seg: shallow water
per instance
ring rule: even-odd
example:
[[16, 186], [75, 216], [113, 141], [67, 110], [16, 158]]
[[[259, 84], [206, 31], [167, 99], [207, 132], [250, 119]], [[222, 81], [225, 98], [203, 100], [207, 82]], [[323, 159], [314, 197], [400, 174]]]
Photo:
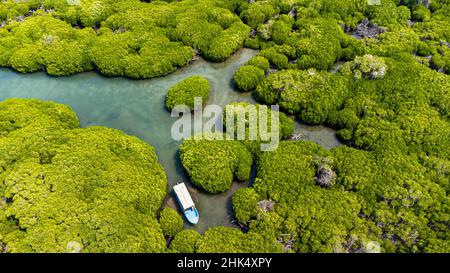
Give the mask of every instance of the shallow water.
[[[136, 136], [155, 147], [159, 160], [164, 167], [168, 176], [169, 190], [177, 183], [181, 181], [188, 181], [178, 158], [178, 149], [180, 142], [172, 140], [170, 132], [172, 124], [176, 119], [170, 117], [170, 113], [164, 108], [164, 101], [167, 90], [174, 84], [192, 75], [202, 75], [210, 80], [212, 87], [211, 97], [207, 104], [216, 104], [222, 106], [234, 101], [242, 101], [255, 102], [249, 93], [245, 94], [234, 91], [232, 79], [235, 70], [255, 55], [256, 51], [248, 49], [242, 49], [223, 63], [210, 63], [200, 59], [168, 76], [147, 80], [133, 80], [122, 78], [106, 78], [94, 72], [83, 73], [69, 77], [57, 78], [48, 76], [44, 73], [20, 74], [7, 69], [0, 69], [0, 100], [14, 97], [25, 98], [35, 98], [54, 101], [70, 105], [78, 115], [82, 126], [99, 125], [120, 129], [128, 134]], [[203, 233], [207, 228], [221, 225], [228, 226], [233, 226], [230, 220], [232, 214], [230, 197], [236, 189], [247, 186], [247, 183], [235, 183], [230, 191], [216, 195], [208, 194], [189, 186], [200, 213], [200, 223], [193, 228]], [[339, 145], [333, 130], [320, 126], [313, 127], [297, 124], [296, 133], [302, 134], [302, 139], [314, 141], [328, 149]], [[173, 199], [170, 195], [166, 201], [167, 205], [178, 208]]]

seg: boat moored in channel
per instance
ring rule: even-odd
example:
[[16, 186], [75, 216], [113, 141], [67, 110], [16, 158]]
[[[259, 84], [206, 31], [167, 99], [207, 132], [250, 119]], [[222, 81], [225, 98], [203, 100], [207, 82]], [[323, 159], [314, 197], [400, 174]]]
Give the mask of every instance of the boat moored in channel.
[[174, 191], [178, 202], [188, 222], [192, 224], [197, 224], [199, 220], [199, 214], [197, 208], [196, 208], [194, 203], [186, 186], [183, 182], [174, 186]]

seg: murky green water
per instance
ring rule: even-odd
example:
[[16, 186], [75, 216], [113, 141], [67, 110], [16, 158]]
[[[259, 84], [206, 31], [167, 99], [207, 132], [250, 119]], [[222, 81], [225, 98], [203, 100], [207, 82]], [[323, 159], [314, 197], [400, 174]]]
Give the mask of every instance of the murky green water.
[[[165, 95], [170, 86], [192, 75], [201, 75], [209, 79], [212, 85], [212, 93], [208, 103], [223, 106], [234, 101], [247, 101], [254, 102], [250, 94], [244, 94], [234, 91], [233, 87], [232, 78], [236, 69], [258, 53], [249, 49], [242, 49], [223, 63], [210, 63], [200, 59], [166, 77], [148, 80], [131, 80], [123, 78], [106, 78], [94, 72], [84, 73], [69, 77], [59, 78], [49, 77], [45, 73], [19, 74], [8, 69], [0, 69], [0, 100], [13, 97], [26, 98], [35, 98], [54, 101], [70, 105], [78, 115], [82, 126], [99, 125], [120, 129], [131, 135], [136, 136], [154, 146], [161, 162], [167, 173], [170, 188], [180, 181], [188, 181], [178, 158], [178, 152], [179, 142], [172, 140], [170, 130], [175, 119], [170, 117], [170, 113], [165, 109], [164, 104]], [[246, 186], [246, 183], [234, 183], [233, 188], [224, 194], [210, 195], [191, 187], [192, 194], [200, 213], [200, 222], [194, 228], [201, 232], [210, 227], [221, 225], [231, 226], [230, 218], [232, 214], [230, 197], [236, 189]], [[302, 139], [314, 141], [327, 148], [339, 145], [333, 130], [319, 126], [311, 127], [297, 124], [296, 133], [302, 134]], [[166, 200], [168, 206], [177, 207], [172, 197]]]

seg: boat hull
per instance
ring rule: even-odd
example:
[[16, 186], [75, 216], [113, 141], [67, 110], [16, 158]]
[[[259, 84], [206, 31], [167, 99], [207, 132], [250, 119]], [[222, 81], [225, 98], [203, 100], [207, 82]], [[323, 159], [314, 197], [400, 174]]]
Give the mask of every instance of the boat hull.
[[184, 208], [183, 203], [179, 198], [179, 197], [176, 193], [175, 196], [179, 205], [180, 206], [187, 221], [191, 224], [197, 224], [199, 221], [199, 214], [197, 208], [194, 206], [190, 207], [186, 209]]
[[199, 220], [199, 214], [197, 208], [193, 207], [195, 208], [189, 208], [189, 209], [184, 211], [184, 214], [188, 222], [192, 224], [197, 224]]

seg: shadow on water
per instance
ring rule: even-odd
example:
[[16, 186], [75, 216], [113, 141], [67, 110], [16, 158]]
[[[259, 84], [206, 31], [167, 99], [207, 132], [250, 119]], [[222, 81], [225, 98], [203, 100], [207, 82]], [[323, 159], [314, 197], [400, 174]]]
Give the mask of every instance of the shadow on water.
[[[166, 92], [174, 84], [192, 75], [200, 75], [209, 79], [212, 87], [211, 96], [208, 103], [218, 105], [222, 107], [231, 102], [238, 101], [255, 102], [250, 93], [235, 92], [233, 78], [234, 72], [251, 58], [256, 55], [257, 51], [243, 48], [223, 63], [210, 63], [200, 58], [189, 65], [167, 76], [146, 80], [132, 80], [124, 78], [110, 78], [102, 76], [94, 72], [88, 72], [61, 78], [51, 77], [42, 72], [29, 74], [21, 74], [5, 68], [0, 69], [0, 100], [16, 97], [23, 98], [34, 98], [59, 102], [71, 106], [77, 114], [83, 127], [97, 125], [115, 128], [137, 137], [154, 146], [160, 162], [166, 170], [168, 181], [168, 189], [171, 193], [173, 185], [182, 181], [186, 182], [200, 213], [200, 223], [194, 227], [186, 226], [203, 232], [210, 227], [219, 226], [234, 226], [229, 222], [232, 216], [231, 197], [232, 193], [238, 189], [247, 186], [247, 183], [233, 183], [232, 189], [224, 193], [212, 195], [199, 190], [191, 184], [180, 162], [178, 153], [180, 142], [173, 140], [171, 136], [171, 126], [176, 119], [171, 117], [164, 105]], [[314, 141], [326, 148], [330, 148], [339, 144], [334, 135], [334, 131], [322, 126], [311, 127], [297, 124], [295, 131], [304, 135], [304, 139]], [[165, 202], [168, 206], [179, 209], [171, 194]], [[250, 184], [254, 182], [255, 172], [254, 167]]]

